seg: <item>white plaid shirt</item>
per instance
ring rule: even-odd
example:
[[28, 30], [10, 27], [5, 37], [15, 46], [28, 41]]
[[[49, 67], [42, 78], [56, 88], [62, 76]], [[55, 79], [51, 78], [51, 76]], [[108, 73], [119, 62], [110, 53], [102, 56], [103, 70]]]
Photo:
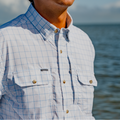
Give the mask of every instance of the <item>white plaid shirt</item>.
[[51, 24], [38, 14], [31, 4], [28, 11], [24, 14], [7, 23], [0, 28], [0, 119], [17, 119], [24, 120], [28, 119], [51, 120], [94, 120], [92, 113], [93, 98], [94, 86], [97, 86], [97, 82], [94, 76], [94, 58], [95, 54], [93, 46], [89, 38], [83, 31], [76, 27], [72, 25], [72, 21], [68, 28], [57, 29], [54, 25]]

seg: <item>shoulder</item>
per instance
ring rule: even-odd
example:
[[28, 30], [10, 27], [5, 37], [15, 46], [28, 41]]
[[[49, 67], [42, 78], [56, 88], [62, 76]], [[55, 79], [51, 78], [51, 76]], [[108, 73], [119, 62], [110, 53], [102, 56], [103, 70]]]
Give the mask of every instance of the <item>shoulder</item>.
[[71, 26], [71, 30], [74, 34], [78, 34], [76, 35], [81, 36], [81, 35], [87, 37], [89, 36], [81, 29], [73, 25]]
[[84, 41], [90, 42], [91, 41], [88, 35], [81, 29], [73, 25], [72, 25], [70, 29], [70, 38], [72, 38], [73, 39], [74, 37], [74, 43], [76, 40], [77, 44], [79, 42], [86, 42]]
[[78, 46], [83, 45], [80, 47], [85, 46], [83, 47], [88, 46], [85, 48], [89, 48], [92, 49], [93, 53], [94, 51], [94, 47], [92, 42], [90, 38], [87, 34], [88, 33], [86, 33], [81, 29], [73, 25], [72, 24], [70, 31], [71, 31], [70, 34], [70, 41], [71, 39], [72, 43], [75, 43], [77, 47], [78, 44]]
[[28, 21], [25, 15], [26, 14], [21, 14], [23, 15], [20, 15], [14, 19], [0, 26], [0, 38], [1, 36], [10, 35], [12, 32], [13, 34], [16, 30], [17, 29], [22, 28], [26, 25]]

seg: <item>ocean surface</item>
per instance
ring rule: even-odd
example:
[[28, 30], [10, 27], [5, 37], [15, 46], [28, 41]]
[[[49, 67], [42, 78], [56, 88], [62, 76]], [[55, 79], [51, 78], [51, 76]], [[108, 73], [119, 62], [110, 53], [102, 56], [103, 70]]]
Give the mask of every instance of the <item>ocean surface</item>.
[[77, 25], [77, 27], [78, 27], [87, 33], [91, 39], [95, 48], [96, 53], [95, 62], [95, 75], [98, 82], [98, 86], [96, 87], [95, 88], [95, 92], [93, 110], [93, 115], [94, 115], [96, 119], [107, 120], [113, 119], [112, 120], [118, 119], [120, 120], [120, 24], [116, 25]]

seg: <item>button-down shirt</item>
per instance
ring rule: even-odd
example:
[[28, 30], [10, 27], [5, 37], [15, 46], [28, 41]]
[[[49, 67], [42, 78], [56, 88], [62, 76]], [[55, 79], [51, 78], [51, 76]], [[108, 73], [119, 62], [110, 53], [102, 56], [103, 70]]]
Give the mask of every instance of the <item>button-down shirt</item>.
[[80, 29], [76, 27], [72, 24], [72, 19], [69, 14], [68, 22], [69, 26], [66, 28], [59, 29], [50, 23], [37, 13], [37, 12], [31, 4], [25, 14], [19, 16], [13, 20], [0, 27], [0, 119], [20, 119], [24, 120], [28, 119], [51, 120], [94, 120], [92, 114], [93, 96], [94, 88], [97, 84], [96, 80], [94, 76], [94, 60], [95, 52], [91, 41], [89, 37]]

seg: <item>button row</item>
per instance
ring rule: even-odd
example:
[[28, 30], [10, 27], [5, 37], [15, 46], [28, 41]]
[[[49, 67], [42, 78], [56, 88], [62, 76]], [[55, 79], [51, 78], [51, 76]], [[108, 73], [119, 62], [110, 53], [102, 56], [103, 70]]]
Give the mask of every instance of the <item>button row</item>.
[[[35, 80], [33, 80], [32, 83], [35, 84], [38, 82]], [[94, 82], [91, 80], [88, 82], [91, 84]], [[63, 81], [64, 85], [66, 82], [64, 79]]]

